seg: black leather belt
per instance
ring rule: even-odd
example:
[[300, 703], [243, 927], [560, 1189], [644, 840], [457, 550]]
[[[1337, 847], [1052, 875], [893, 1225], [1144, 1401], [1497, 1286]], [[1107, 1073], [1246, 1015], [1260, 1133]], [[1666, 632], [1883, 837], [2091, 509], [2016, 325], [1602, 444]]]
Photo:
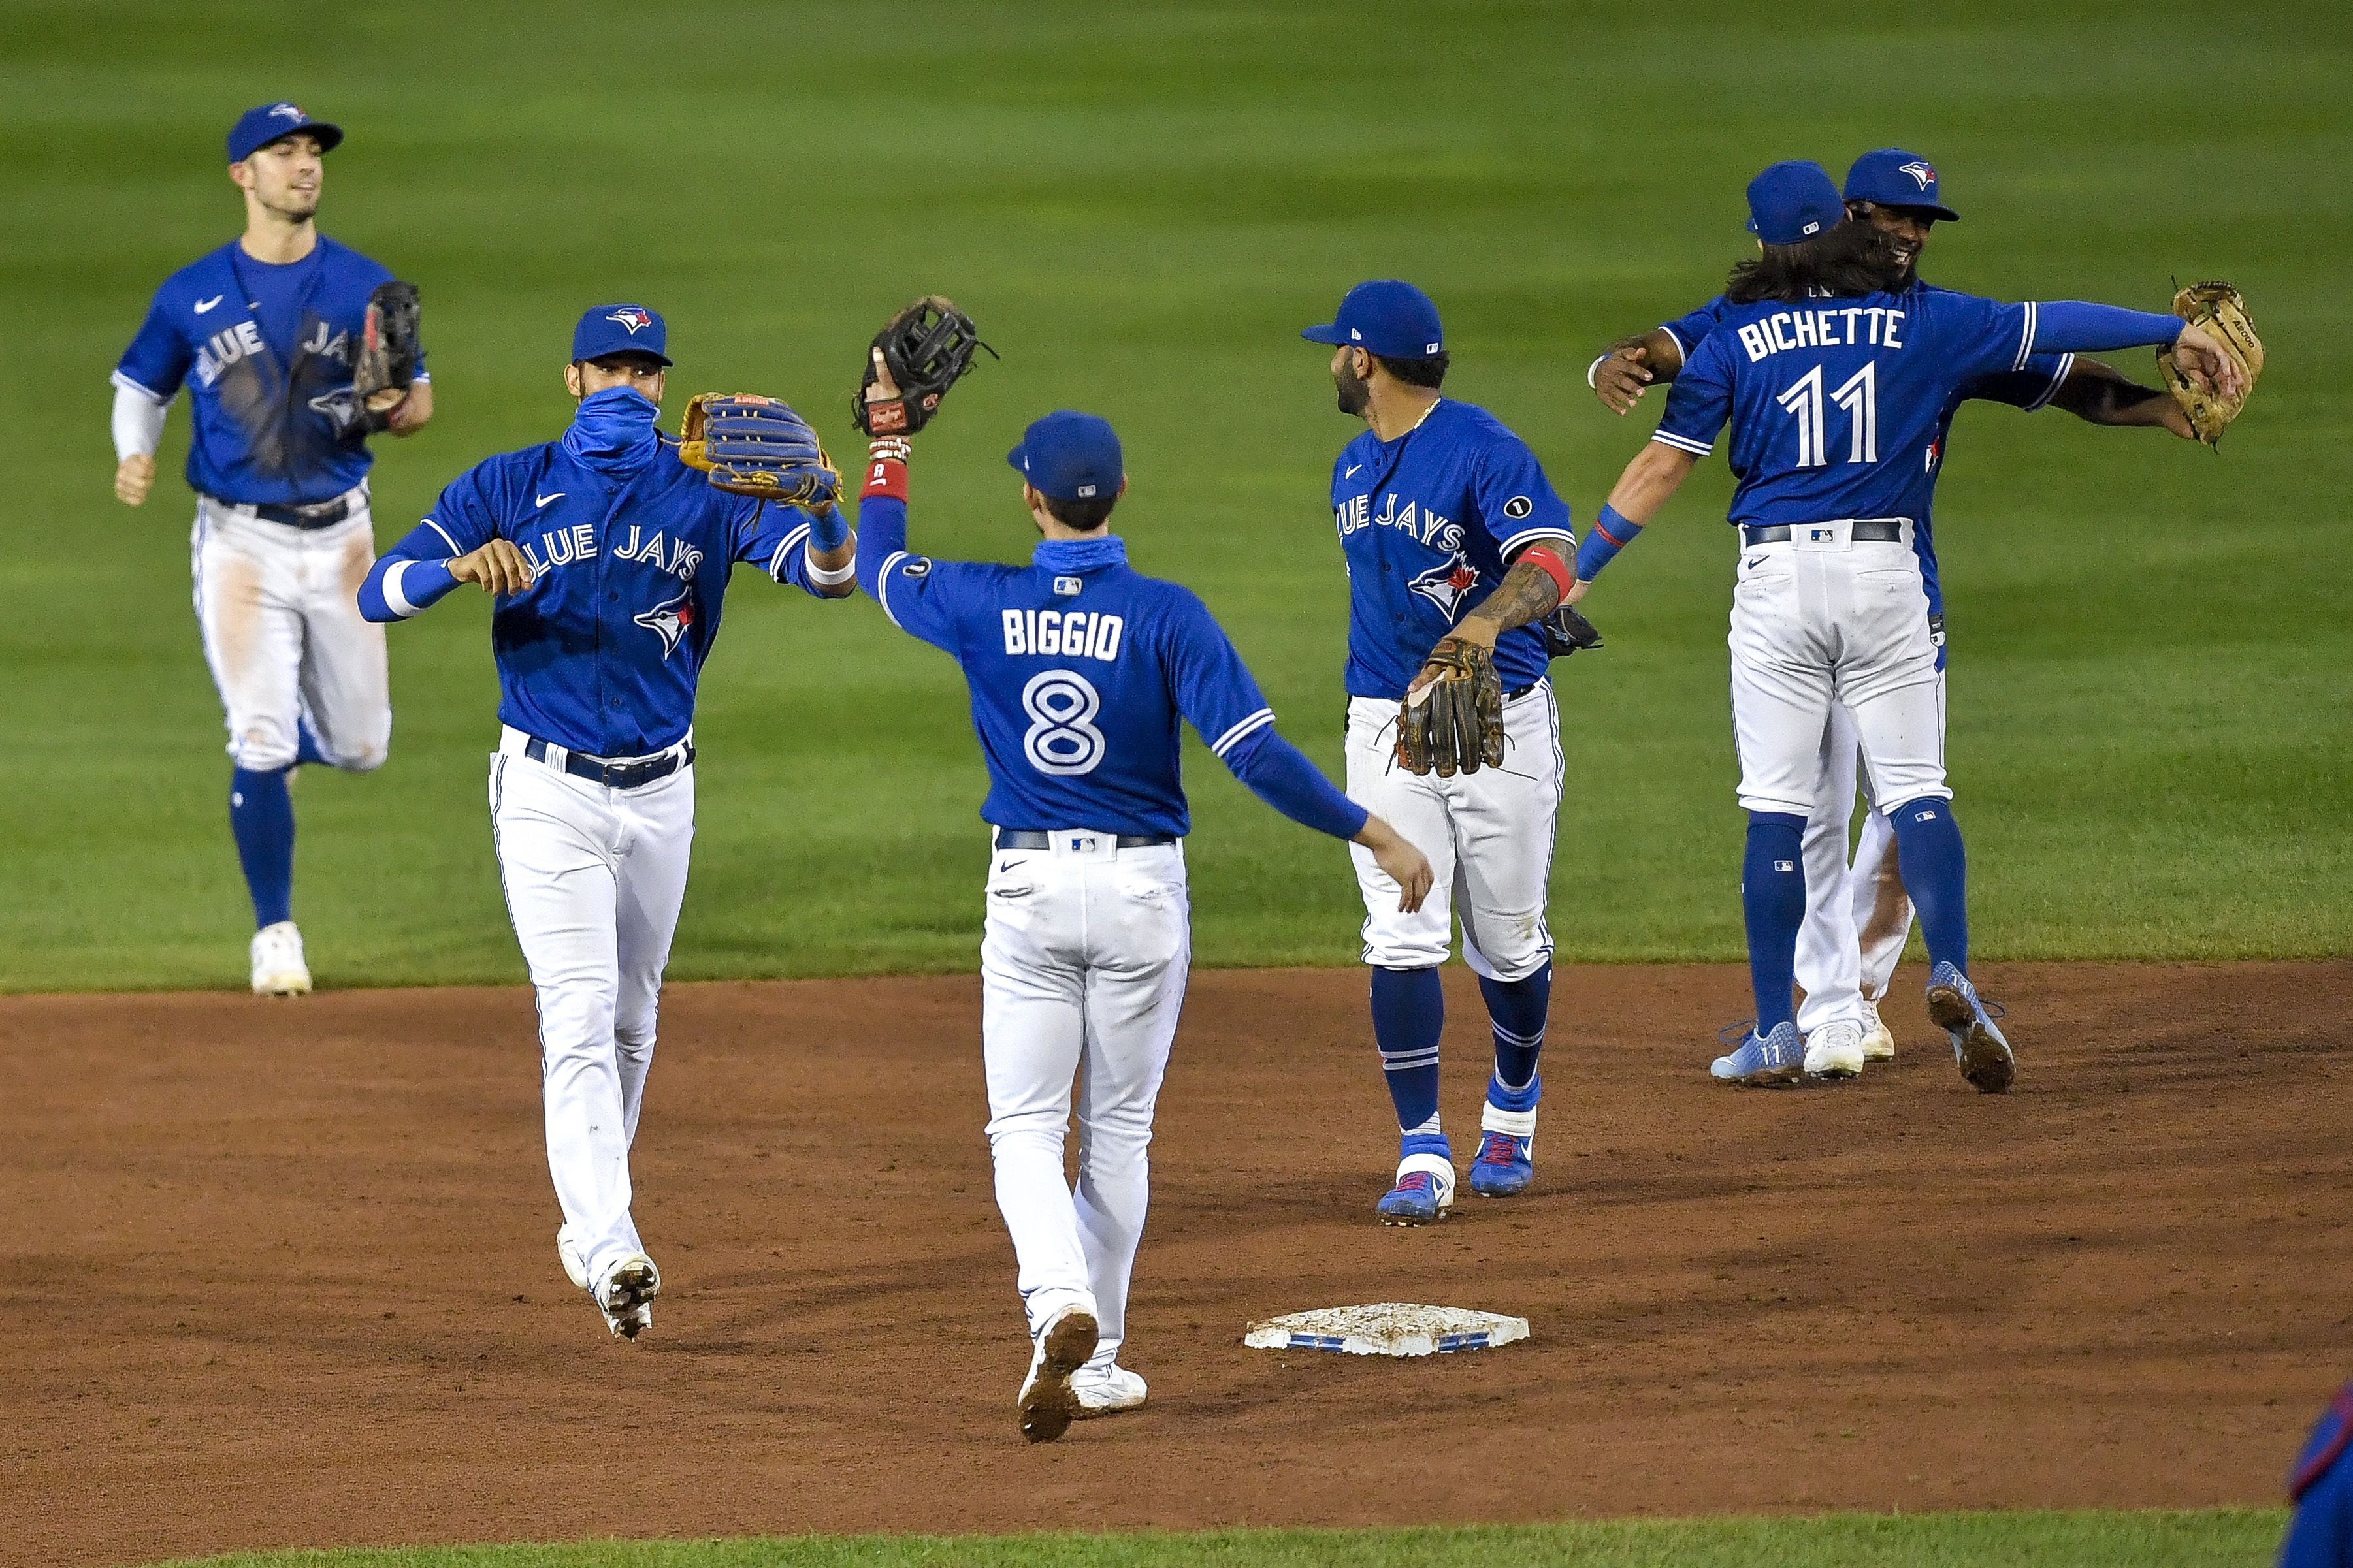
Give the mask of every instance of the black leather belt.
[[[996, 836], [996, 847], [1002, 849], [1050, 849], [1053, 844], [1053, 836], [1047, 832], [1032, 830], [1000, 830]], [[1176, 837], [1168, 835], [1121, 835], [1116, 837], [1115, 847], [1121, 849], [1158, 847], [1175, 844]]]
[[[562, 768], [567, 774], [617, 789], [631, 789], [666, 778], [694, 761], [695, 752], [690, 741], [662, 754], [640, 761], [624, 763], [609, 762], [575, 752], [567, 752]], [[528, 759], [545, 763], [550, 748], [549, 742], [532, 736], [523, 751]]]
[[1533, 692], [1540, 683], [1531, 683], [1521, 688], [1505, 690], [1504, 697], [1506, 700], [1516, 700]]
[[346, 494], [324, 502], [296, 506], [268, 504], [255, 505], [250, 509], [260, 519], [307, 530], [325, 527], [343, 521], [353, 513], [356, 503], [351, 495]]
[[[1901, 542], [1903, 520], [1854, 521], [1849, 526], [1849, 538], [1855, 542]], [[1792, 538], [1792, 525], [1742, 526], [1744, 544], [1752, 545], [1787, 542]]]

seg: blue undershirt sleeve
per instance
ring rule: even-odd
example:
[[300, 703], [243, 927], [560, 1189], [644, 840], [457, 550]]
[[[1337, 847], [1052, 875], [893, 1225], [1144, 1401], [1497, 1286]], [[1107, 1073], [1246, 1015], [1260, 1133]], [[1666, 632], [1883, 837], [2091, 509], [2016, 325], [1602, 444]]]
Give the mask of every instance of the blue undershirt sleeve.
[[1366, 809], [1349, 799], [1329, 782], [1313, 762], [1268, 725], [1248, 733], [1223, 755], [1232, 773], [1264, 803], [1300, 825], [1346, 841], [1363, 830], [1368, 816]]
[[430, 522], [419, 524], [374, 563], [356, 595], [363, 618], [379, 625], [414, 616], [446, 595], [458, 584], [447, 563], [451, 557], [448, 540]]

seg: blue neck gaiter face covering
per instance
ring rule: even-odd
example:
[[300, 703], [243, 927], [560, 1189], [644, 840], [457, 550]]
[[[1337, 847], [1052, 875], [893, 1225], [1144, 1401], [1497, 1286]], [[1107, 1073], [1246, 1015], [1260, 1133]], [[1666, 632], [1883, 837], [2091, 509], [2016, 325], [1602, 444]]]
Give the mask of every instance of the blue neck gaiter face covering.
[[633, 472], [651, 462], [660, 447], [655, 424], [659, 410], [655, 403], [632, 388], [616, 387], [597, 392], [580, 401], [574, 421], [562, 438], [562, 445], [578, 462], [616, 476]]

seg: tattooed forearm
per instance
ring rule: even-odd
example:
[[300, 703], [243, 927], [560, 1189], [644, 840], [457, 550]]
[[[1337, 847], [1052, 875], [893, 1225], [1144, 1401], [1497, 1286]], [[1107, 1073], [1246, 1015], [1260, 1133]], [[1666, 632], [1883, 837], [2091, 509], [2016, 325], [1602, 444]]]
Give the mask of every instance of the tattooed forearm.
[[1500, 632], [1534, 623], [1557, 607], [1560, 589], [1550, 574], [1525, 559], [1511, 568], [1497, 589], [1473, 611], [1470, 618], [1492, 623]]

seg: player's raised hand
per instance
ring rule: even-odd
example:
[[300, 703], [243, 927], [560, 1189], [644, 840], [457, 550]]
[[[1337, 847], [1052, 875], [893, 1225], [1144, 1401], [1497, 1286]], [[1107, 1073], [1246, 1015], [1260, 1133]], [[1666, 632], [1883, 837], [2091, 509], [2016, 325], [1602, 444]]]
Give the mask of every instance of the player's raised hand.
[[1412, 914], [1419, 910], [1434, 884], [1434, 871], [1423, 852], [1377, 816], [1368, 815], [1365, 826], [1354, 840], [1370, 849], [1381, 871], [1398, 884], [1400, 890], [1399, 911]]
[[151, 489], [154, 473], [154, 460], [153, 455], [140, 454], [122, 458], [119, 463], [114, 480], [114, 493], [123, 504], [134, 507], [143, 504]]
[[1655, 377], [1648, 364], [1646, 348], [1639, 342], [1630, 347], [1615, 350], [1603, 357], [1595, 367], [1591, 384], [1603, 405], [1623, 416], [1641, 399]]
[[872, 347], [870, 351], [874, 380], [864, 387], [864, 401], [869, 405], [899, 400], [902, 395], [890, 371], [881, 347]]
[[451, 560], [448, 564], [452, 576], [460, 582], [476, 584], [495, 595], [509, 596], [526, 591], [533, 580], [533, 571], [514, 544], [504, 538], [494, 538], [479, 549]]
[[2177, 363], [2194, 380], [2221, 398], [2231, 399], [2244, 395], [2244, 376], [2238, 363], [2211, 334], [2195, 323], [2185, 324], [2173, 348]]

